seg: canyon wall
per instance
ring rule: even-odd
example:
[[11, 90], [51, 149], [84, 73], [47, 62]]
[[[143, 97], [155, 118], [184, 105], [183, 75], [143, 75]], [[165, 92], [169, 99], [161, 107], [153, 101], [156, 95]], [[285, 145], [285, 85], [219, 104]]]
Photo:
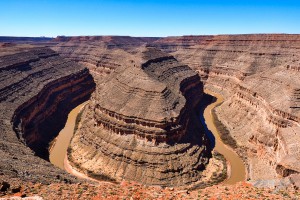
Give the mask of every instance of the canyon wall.
[[79, 104], [89, 99], [90, 96], [95, 87], [92, 77], [87, 69], [74, 62], [63, 59], [57, 53], [50, 49], [46, 48], [21, 47], [22, 51], [17, 47], [13, 46], [1, 48], [0, 65], [0, 113], [0, 128], [1, 132], [0, 153], [1, 160], [0, 167], [0, 174], [1, 180], [11, 180], [18, 179], [24, 181], [29, 181], [47, 183], [58, 181], [76, 181], [76, 179], [65, 172], [55, 167], [48, 160], [48, 150], [49, 144], [64, 126], [69, 112]]
[[53, 38], [47, 37], [20, 37], [4, 36], [0, 36], [0, 43], [24, 43], [22, 44], [27, 43], [33, 43], [35, 44], [40, 43], [44, 43], [49, 42], [53, 40]]
[[89, 37], [85, 38], [75, 37], [58, 43], [52, 48], [58, 51], [62, 56], [84, 64], [90, 69], [95, 79], [101, 79], [122, 66], [130, 67], [132, 65], [138, 66], [140, 62], [135, 54], [141, 46], [146, 44], [171, 54], [179, 61], [189, 66], [198, 72], [206, 88], [221, 94], [225, 97], [225, 102], [215, 110], [218, 118], [227, 128], [239, 146], [236, 150], [244, 159], [248, 167], [248, 178], [252, 180], [267, 179], [272, 179], [299, 172], [299, 123], [300, 107], [299, 94], [300, 88], [299, 77], [300, 63], [299, 59], [300, 53], [300, 36], [285, 34], [252, 34], [248, 35], [186, 36], [176, 37], [156, 38], [150, 41], [137, 42], [127, 37], [116, 38], [112, 37]]
[[207, 88], [221, 94], [225, 97], [225, 102], [215, 110], [219, 119], [227, 128], [240, 147], [236, 150], [244, 157], [248, 167], [248, 177], [253, 180], [270, 179], [300, 172], [299, 160], [300, 156], [299, 140], [300, 128], [300, 60], [300, 35], [273, 34], [275, 35], [261, 34], [259, 35], [233, 35], [169, 37], [158, 40], [151, 44], [152, 45], [174, 55], [180, 61], [190, 66], [199, 73]]
[[[75, 179], [35, 155], [48, 159], [47, 146], [63, 126], [69, 111], [78, 104], [88, 99], [95, 87], [90, 71], [98, 87], [84, 115], [85, 124], [74, 139], [72, 149], [84, 153], [81, 155], [72, 153], [73, 162], [97, 175], [103, 174], [118, 180], [124, 178], [148, 184], [171, 185], [183, 185], [198, 181], [201, 176], [201, 170], [208, 161], [208, 142], [203, 134], [188, 134], [196, 130], [203, 131], [191, 110], [202, 95], [202, 88], [199, 84], [199, 77], [192, 73], [187, 65], [198, 72], [205, 87], [223, 95], [226, 101], [215, 110], [218, 118], [226, 127], [239, 146], [236, 150], [244, 159], [248, 167], [248, 178], [254, 180], [284, 177], [300, 172], [299, 160], [300, 156], [299, 142], [300, 126], [300, 85], [299, 81], [300, 65], [300, 36], [283, 34], [188, 36], [160, 38], [140, 38], [117, 36], [81, 37], [59, 37], [53, 40], [18, 39], [20, 43], [32, 43], [50, 46], [62, 56], [47, 48], [33, 48], [27, 44], [13, 44], [5, 37], [0, 46], [0, 104], [1, 108], [0, 127], [1, 134], [0, 151], [1, 160], [0, 177], [46, 182]], [[155, 52], [142, 54], [145, 45], [163, 50], [173, 56]], [[84, 164], [85, 157], [89, 157], [93, 160]], [[147, 171], [138, 169], [146, 163]], [[159, 71], [166, 66], [171, 70]], [[166, 156], [173, 162], [165, 162]], [[101, 163], [95, 167], [91, 162]], [[104, 102], [109, 97], [110, 105]], [[109, 164], [116, 173], [108, 168]], [[100, 146], [95, 144], [94, 140], [99, 142]], [[85, 65], [88, 70], [77, 63]], [[105, 90], [110, 86], [113, 90]], [[85, 130], [88, 134], [83, 136]]]
[[211, 147], [197, 116], [195, 108], [202, 98], [203, 88], [199, 75], [192, 70], [186, 65], [179, 63], [174, 57], [152, 48], [139, 48], [134, 57], [141, 63], [128, 66], [120, 66], [115, 72], [103, 79], [101, 84], [98, 81], [96, 90], [82, 116], [82, 126], [72, 139], [69, 151], [69, 159], [73, 165], [95, 177], [107, 177], [111, 180], [121, 181], [122, 179], [136, 181], [148, 185], [175, 186], [184, 186], [196, 183], [201, 180], [202, 173], [211, 155]]
[[60, 37], [56, 38], [53, 42], [54, 46], [51, 48], [58, 52], [61, 56], [80, 63], [88, 67], [91, 72], [92, 73], [100, 76], [108, 74], [112, 72], [117, 68], [121, 66], [130, 66], [135, 63], [139, 63], [136, 59], [135, 55], [139, 50], [137, 48], [160, 39], [155, 37], [140, 37], [118, 36], [81, 36], [77, 37]]

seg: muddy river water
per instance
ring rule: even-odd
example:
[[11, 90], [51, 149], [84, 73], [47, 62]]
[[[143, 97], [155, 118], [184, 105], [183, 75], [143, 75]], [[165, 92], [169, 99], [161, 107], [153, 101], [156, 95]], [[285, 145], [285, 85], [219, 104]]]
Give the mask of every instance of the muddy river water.
[[[230, 148], [223, 143], [219, 135], [218, 131], [213, 122], [212, 109], [222, 102], [223, 100], [222, 96], [219, 95], [206, 90], [207, 91], [204, 92], [217, 98], [217, 100], [206, 107], [204, 111], [204, 117], [207, 127], [213, 134], [215, 138], [215, 150], [223, 155], [227, 161], [230, 169], [229, 178], [222, 183], [226, 184], [233, 184], [237, 182], [245, 180], [245, 167], [243, 162], [241, 158]], [[65, 169], [64, 164], [67, 151], [69, 144], [74, 132], [76, 118], [81, 109], [84, 107], [85, 103], [83, 103], [76, 107], [69, 113], [67, 121], [65, 127], [60, 132], [56, 139], [56, 141], [52, 147], [50, 153], [50, 162], [55, 165], [62, 169]]]
[[50, 154], [49, 159], [50, 157], [50, 162], [55, 165], [62, 169], [64, 169], [64, 160], [66, 156], [68, 147], [71, 139], [73, 135], [75, 126], [76, 118], [81, 109], [83, 108], [86, 103], [83, 103], [73, 109], [68, 115], [68, 118], [64, 128], [60, 131], [59, 135], [56, 137], [55, 142], [51, 148]]
[[207, 127], [213, 134], [215, 138], [215, 147], [214, 149], [223, 155], [227, 161], [229, 165], [230, 171], [228, 179], [223, 182], [225, 184], [233, 184], [240, 181], [244, 181], [245, 179], [245, 166], [242, 160], [233, 150], [223, 143], [219, 135], [219, 133], [213, 121], [212, 110], [218, 105], [223, 102], [223, 98], [222, 96], [207, 90], [203, 92], [212, 96], [216, 97], [217, 100], [206, 107], [204, 111], [204, 117]]

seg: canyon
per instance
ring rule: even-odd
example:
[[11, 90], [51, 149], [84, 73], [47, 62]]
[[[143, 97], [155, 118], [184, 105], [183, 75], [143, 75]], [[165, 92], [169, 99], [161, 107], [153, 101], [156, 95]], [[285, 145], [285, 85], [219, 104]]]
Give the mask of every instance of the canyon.
[[[193, 185], [201, 180], [201, 171], [215, 158], [210, 158], [210, 144], [194, 111], [195, 107], [203, 98], [203, 88], [207, 89], [223, 96], [224, 102], [214, 109], [213, 114], [220, 127], [222, 137], [230, 137], [233, 142], [227, 144], [243, 159], [247, 169], [246, 177], [250, 184], [268, 187], [291, 186], [295, 188], [300, 186], [299, 167], [300, 151], [299, 147], [300, 121], [300, 36], [284, 34], [189, 36], [154, 38], [111, 36], [58, 37], [52, 40], [37, 41], [19, 38], [17, 46], [9, 39], [1, 44], [0, 60], [1, 78], [0, 96], [1, 114], [1, 159], [1, 180], [16, 179], [44, 183], [81, 181], [48, 163], [48, 150], [49, 144], [63, 127], [69, 112], [82, 102], [89, 100], [81, 119], [82, 125], [73, 138], [69, 150], [68, 158], [74, 166], [86, 173], [120, 182], [124, 179], [148, 185], [175, 186]], [[172, 162], [164, 162], [167, 156]]]
[[130, 180], [149, 185], [174, 186], [184, 186], [196, 183], [201, 180], [202, 172], [205, 168], [211, 155], [211, 146], [195, 111], [203, 96], [203, 87], [199, 75], [187, 66], [180, 63], [173, 57], [154, 48], [145, 48], [138, 49], [135, 58], [141, 62], [128, 67], [120, 67], [104, 79], [97, 82], [98, 86], [82, 116], [82, 126], [73, 138], [70, 147], [69, 159], [73, 165], [96, 176], [104, 176], [117, 181]]
[[[300, 65], [299, 56], [300, 40], [299, 35], [277, 34], [229, 35], [205, 36], [190, 36], [155, 38], [151, 41], [143, 41], [149, 46], [154, 47], [172, 55], [181, 62], [198, 72], [206, 88], [223, 95], [225, 99], [224, 103], [215, 110], [217, 117], [230, 133], [238, 145], [236, 150], [243, 158], [248, 167], [248, 180], [273, 179], [283, 177], [299, 172], [298, 162], [299, 158], [299, 135], [300, 131], [299, 118], [300, 109], [299, 92], [300, 84], [299, 75]], [[132, 47], [140, 46], [141, 42], [136, 44], [135, 39], [127, 38], [126, 44], [118, 37], [90, 38], [74, 37], [66, 42], [59, 43], [53, 48], [64, 57], [83, 63], [87, 62], [92, 74], [108, 74], [113, 72], [120, 66], [130, 66], [135, 60]], [[82, 57], [82, 52], [87, 55]], [[125, 60], [123, 55], [127, 55]]]
[[65, 181], [65, 182], [77, 180], [62, 170], [53, 167], [53, 165], [47, 161], [49, 154], [48, 150], [49, 144], [63, 127], [69, 111], [79, 103], [87, 100], [94, 89], [95, 85], [92, 78], [87, 69], [72, 62], [64, 59], [51, 49], [42, 47], [29, 47], [28, 44], [25, 48], [8, 47], [1, 49], [0, 65], [1, 77], [0, 99], [1, 113], [1, 144], [0, 148], [1, 160], [0, 168], [3, 180], [18, 179], [25, 181], [35, 181], [46, 183]]
[[[299, 98], [299, 88], [300, 84], [299, 73], [299, 35], [253, 35], [219, 36], [208, 38], [187, 37], [179, 38], [167, 38], [157, 42], [159, 46], [172, 54], [182, 62], [187, 64], [199, 72], [206, 87], [224, 96], [226, 101], [215, 110], [220, 121], [224, 124], [238, 144], [237, 152], [244, 157], [248, 167], [248, 176], [249, 180], [272, 179], [286, 176], [299, 172], [299, 150], [298, 146], [300, 129], [299, 122], [300, 105]], [[180, 45], [184, 40], [189, 40], [192, 44], [188, 48]], [[172, 42], [172, 49], [167, 45]]]

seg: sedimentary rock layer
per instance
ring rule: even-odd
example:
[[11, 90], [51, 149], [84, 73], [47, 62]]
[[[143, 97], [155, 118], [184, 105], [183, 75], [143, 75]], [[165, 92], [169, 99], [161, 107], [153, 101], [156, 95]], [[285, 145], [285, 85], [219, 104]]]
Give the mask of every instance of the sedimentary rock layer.
[[195, 107], [202, 98], [203, 88], [199, 75], [193, 71], [186, 65], [179, 63], [174, 57], [152, 48], [144, 48], [134, 55], [141, 61], [139, 66], [121, 66], [112, 74], [103, 80], [103, 84], [99, 84], [91, 99], [90, 103], [83, 116], [81, 129], [77, 132], [72, 140], [69, 158], [76, 166], [88, 172], [94, 176], [107, 176], [118, 181], [124, 179], [136, 181], [145, 184], [150, 184], [166, 186], [182, 186], [194, 183], [201, 180], [201, 173], [211, 156], [209, 143], [197, 117]]
[[95, 85], [92, 78], [87, 69], [71, 61], [65, 60], [52, 50], [47, 48], [27, 48], [20, 52], [20, 49], [13, 47], [3, 47], [0, 52], [6, 52], [6, 55], [0, 57], [0, 129], [1, 135], [0, 150], [1, 164], [0, 162], [1, 179], [12, 178], [23, 180], [37, 181], [47, 183], [62, 180], [76, 180], [63, 171], [56, 168], [50, 163], [36, 156], [37, 155], [47, 160], [49, 143], [58, 133], [63, 127], [69, 111], [77, 105], [87, 100], [94, 89]]
[[[169, 37], [148, 41], [148, 46], [153, 46], [171, 54], [181, 62], [188, 65], [199, 73], [204, 84], [208, 88], [222, 94], [226, 99], [223, 105], [215, 109], [218, 117], [228, 129], [237, 142], [242, 148], [237, 149], [247, 160], [249, 178], [254, 180], [274, 178], [278, 176], [286, 176], [286, 171], [293, 173], [299, 169], [298, 164], [295, 160], [299, 160], [299, 112], [299, 96], [300, 86], [299, 81], [300, 57], [300, 36], [285, 34], [253, 34], [251, 35], [232, 35], [198, 36]], [[78, 38], [74, 38], [73, 41], [62, 42], [53, 47], [66, 57], [83, 63], [91, 69], [95, 78], [99, 75], [108, 74], [121, 66], [138, 65], [139, 61], [133, 52], [142, 44], [133, 42], [125, 49], [125, 45], [114, 45], [114, 48], [108, 48], [107, 42], [102, 42], [100, 46], [90, 38], [78, 42]]]
[[198, 71], [207, 88], [223, 94], [226, 98], [225, 102], [216, 110], [218, 117], [228, 129], [239, 145], [249, 152], [242, 152], [247, 159], [249, 178], [254, 180], [274, 178], [278, 176], [286, 176], [292, 173], [299, 173], [300, 145], [300, 103], [299, 99], [300, 83], [300, 73], [299, 69], [300, 63], [300, 35], [274, 34], [276, 35], [235, 35], [201, 36], [168, 37], [156, 41], [150, 45], [160, 48], [173, 55], [180, 61]]
[[152, 37], [140, 37], [118, 36], [84, 36], [82, 37], [59, 37], [55, 39], [53, 45], [56, 41], [56, 45], [51, 47], [56, 51], [62, 56], [69, 59], [83, 64], [88, 67], [93, 74], [102, 75], [108, 74], [112, 72], [117, 68], [121, 66], [127, 66], [138, 65], [139, 61], [135, 60], [137, 59], [134, 55], [138, 52], [137, 48], [142, 46], [148, 43], [158, 40], [160, 38]]
[[[299, 172], [299, 98], [300, 40], [299, 35], [232, 35], [210, 36], [192, 36], [157, 38], [106, 37], [61, 37], [47, 44], [57, 51], [64, 57], [83, 64], [89, 68], [97, 82], [98, 92], [94, 94], [89, 110], [97, 108], [95, 114], [90, 111], [85, 113], [87, 123], [98, 128], [98, 122], [106, 123], [116, 130], [123, 130], [122, 140], [112, 131], [104, 137], [100, 134], [99, 138], [100, 143], [105, 140], [107, 145], [120, 143], [121, 152], [129, 146], [135, 146], [135, 140], [131, 136], [145, 140], [145, 144], [154, 146], [155, 152], [161, 151], [162, 144], [166, 143], [168, 148], [171, 143], [182, 140], [185, 136], [175, 128], [178, 133], [168, 135], [165, 130], [168, 126], [160, 121], [152, 121], [151, 116], [155, 116], [145, 109], [141, 112], [150, 119], [144, 120], [135, 116], [120, 115], [121, 111], [102, 107], [96, 103], [106, 83], [102, 81], [105, 76], [117, 70], [120, 79], [111, 79], [120, 85], [117, 91], [135, 91], [136, 87], [126, 81], [128, 74], [135, 72], [141, 76], [147, 74], [150, 79], [143, 80], [145, 84], [138, 86], [146, 91], [149, 81], [158, 87], [150, 90], [157, 91], [135, 99], [146, 99], [161, 98], [166, 100], [164, 106], [158, 107], [168, 110], [183, 104], [182, 98], [177, 99], [172, 92], [177, 90], [178, 82], [170, 89], [160, 93], [160, 85], [169, 85], [152, 74], [152, 68], [145, 67], [142, 71], [132, 71], [125, 68], [134, 67], [139, 67], [147, 61], [138, 56], [141, 46], [147, 44], [159, 48], [171, 54], [182, 63], [181, 69], [183, 65], [188, 65], [198, 72], [206, 87], [224, 95], [226, 100], [216, 111], [218, 117], [229, 130], [241, 148], [236, 149], [247, 157], [248, 175], [252, 180], [273, 178]], [[49, 114], [57, 115], [56, 108], [63, 109], [68, 99], [76, 104], [74, 96], [66, 93], [67, 88], [91, 80], [85, 76], [86, 70], [69, 61], [62, 59], [52, 51], [42, 54], [32, 51], [35, 56], [23, 56], [28, 49], [28, 45], [17, 45], [8, 43], [14, 41], [5, 39], [1, 42], [0, 61], [6, 63], [17, 61], [22, 64], [9, 68], [10, 64], [1, 64], [1, 89], [8, 94], [1, 94], [1, 145], [0, 152], [2, 160], [0, 167], [0, 174], [6, 174], [10, 177], [21, 177], [22, 179], [48, 181], [53, 179], [57, 173], [61, 173], [42, 160], [33, 156], [34, 152], [28, 148], [24, 148], [24, 141], [32, 144], [31, 148], [39, 146], [36, 142], [40, 131], [49, 126], [44, 124], [44, 119], [58, 120]], [[178, 116], [176, 123], [183, 122], [187, 119], [177, 111], [165, 116], [159, 112], [161, 116], [171, 120], [173, 116]], [[116, 157], [125, 160], [131, 156], [132, 150], [126, 150], [125, 153], [115, 153]], [[95, 139], [89, 133], [82, 141], [87, 140], [86, 145], [92, 153], [94, 148], [100, 148], [87, 145]], [[7, 83], [16, 81], [25, 78], [24, 85], [12, 85], [11, 89], [7, 90]], [[46, 62], [40, 65], [41, 72], [35, 73], [30, 70], [37, 70], [28, 63], [37, 63]], [[55, 96], [59, 96], [64, 103], [51, 106]], [[126, 104], [126, 112], [135, 114], [136, 108], [131, 111], [133, 103]], [[72, 63], [61, 71], [55, 71], [51, 66], [58, 70], [62, 63]], [[107, 155], [118, 150], [116, 146], [108, 147]], [[77, 82], [72, 79], [66, 80], [74, 75], [82, 81]], [[150, 129], [163, 134], [148, 134]], [[47, 103], [40, 103], [41, 98], [47, 99]], [[133, 126], [129, 130], [128, 125], [133, 119]], [[111, 96], [125, 96], [122, 92]], [[54, 80], [63, 81], [64, 87]], [[92, 164], [88, 163], [84, 167], [91, 168]], [[36, 111], [29, 115], [31, 108]], [[26, 163], [32, 163], [32, 167], [28, 167]], [[39, 165], [43, 166], [40, 171], [37, 170]], [[49, 171], [49, 175], [45, 175], [43, 171]], [[146, 142], [153, 139], [156, 143]], [[15, 51], [24, 52], [16, 55]], [[18, 70], [22, 65], [25, 70]], [[46, 113], [39, 112], [46, 108]], [[18, 134], [13, 133], [13, 126]], [[91, 85], [87, 84], [86, 88], [90, 89]], [[54, 63], [54, 58], [60, 61]], [[85, 153], [95, 159], [90, 153]], [[40, 97], [33, 100], [33, 96]], [[61, 92], [54, 89], [60, 88]], [[116, 143], [111, 141], [116, 138]], [[39, 154], [45, 156], [45, 152]]]
[[53, 40], [53, 38], [43, 37], [16, 37], [4, 36], [0, 36], [0, 42], [11, 43], [38, 43], [49, 42]]

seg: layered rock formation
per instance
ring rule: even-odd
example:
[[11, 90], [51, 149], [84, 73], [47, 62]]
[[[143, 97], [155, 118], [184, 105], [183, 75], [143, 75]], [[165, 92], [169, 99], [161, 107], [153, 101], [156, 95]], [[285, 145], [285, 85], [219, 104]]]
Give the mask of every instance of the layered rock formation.
[[57, 37], [53, 42], [57, 42], [56, 46], [51, 47], [56, 51], [62, 56], [71, 60], [78, 62], [87, 66], [94, 75], [102, 76], [108, 74], [112, 72], [117, 68], [121, 66], [131, 66], [136, 62], [136, 58], [134, 55], [138, 52], [137, 48], [142, 46], [148, 43], [158, 40], [160, 38], [152, 37], [140, 37], [118, 36], [85, 36], [81, 37]]
[[65, 60], [52, 50], [47, 48], [32, 48], [28, 48], [21, 47], [22, 51], [16, 47], [5, 47], [1, 49], [0, 66], [0, 133], [0, 155], [1, 159], [0, 168], [0, 175], [1, 179], [17, 179], [22, 180], [37, 181], [45, 183], [62, 180], [67, 181], [75, 179], [67, 174], [63, 171], [56, 168], [50, 163], [36, 156], [37, 155], [47, 160], [49, 143], [58, 133], [63, 127], [67, 118], [68, 112], [77, 105], [89, 99], [90, 95], [94, 89], [95, 85], [92, 78], [87, 69], [71, 61]]
[[0, 42], [18, 43], [40, 43], [49, 42], [53, 40], [53, 38], [45, 37], [20, 37], [4, 36], [0, 36]]
[[[299, 141], [299, 73], [299, 53], [300, 40], [299, 35], [277, 34], [260, 34], [256, 35], [232, 35], [198, 36], [169, 37], [148, 41], [148, 45], [158, 48], [172, 55], [181, 62], [188, 65], [199, 73], [204, 84], [208, 88], [223, 95], [226, 100], [216, 111], [218, 117], [231, 133], [233, 137], [241, 148], [236, 149], [244, 157], [248, 168], [248, 178], [253, 180], [274, 178], [296, 172], [298, 168], [298, 162], [291, 162], [299, 159], [298, 147]], [[65, 57], [75, 60], [80, 57], [80, 61], [90, 68], [95, 78], [99, 75], [108, 74], [121, 66], [138, 65], [139, 61], [133, 55], [140, 43], [133, 42], [126, 49], [124, 45], [114, 45], [113, 48], [109, 48], [108, 42], [103, 42], [103, 38], [99, 39], [102, 45], [97, 46], [95, 40], [91, 42], [91, 38], [79, 41], [78, 38], [57, 44], [54, 48]], [[109, 38], [117, 43], [115, 39]]]
[[[198, 72], [206, 88], [222, 94], [226, 101], [216, 109], [217, 116], [227, 128], [240, 147], [236, 149], [245, 159], [248, 169], [248, 177], [253, 180], [288, 176], [285, 180], [299, 179], [299, 136], [299, 100], [300, 96], [299, 69], [300, 40], [299, 35], [283, 35], [237, 35], [169, 37], [165, 38], [99, 37], [60, 37], [47, 44], [68, 60], [63, 59], [50, 49], [34, 49], [26, 44], [16, 46], [13, 39], [2, 38], [0, 46], [0, 95], [1, 99], [0, 136], [0, 180], [17, 179], [47, 183], [61, 179], [67, 182], [74, 179], [44, 160], [33, 155], [38, 154], [46, 159], [48, 143], [62, 127], [68, 111], [78, 103], [87, 99], [94, 86], [87, 70], [70, 60], [83, 64], [89, 68], [97, 82], [97, 90], [88, 108], [83, 115], [85, 120], [80, 131], [73, 140], [72, 158], [74, 163], [96, 175], [106, 175], [117, 180], [124, 178], [147, 184], [172, 185], [181, 185], [193, 183], [202, 178], [198, 169], [205, 165], [208, 156], [207, 139], [196, 133], [197, 140], [192, 140], [191, 129], [202, 131], [200, 127], [193, 127], [195, 115], [188, 112], [194, 103], [190, 96], [200, 95], [190, 91], [198, 87], [192, 75], [181, 75], [189, 72], [184, 65], [188, 65]], [[140, 55], [141, 47], [147, 43], [169, 53], [183, 64], [179, 64], [169, 55], [151, 57], [157, 53]], [[19, 43], [33, 43], [44, 46], [48, 40], [22, 39], [17, 39]], [[169, 66], [173, 72], [163, 72], [154, 66]], [[180, 83], [180, 79], [188, 79], [187, 83]], [[113, 91], [105, 90], [107, 84]], [[180, 74], [179, 79], [175, 79], [176, 74]], [[105, 104], [107, 97], [111, 103]], [[153, 60], [147, 64], [147, 60]]]
[[[216, 111], [218, 117], [231, 133], [240, 147], [236, 150], [243, 156], [248, 167], [248, 178], [253, 180], [274, 178], [297, 172], [299, 156], [299, 114], [299, 53], [300, 40], [299, 35], [277, 34], [259, 34], [257, 35], [232, 35], [198, 36], [169, 37], [148, 41], [148, 45], [158, 48], [172, 55], [181, 62], [186, 64], [198, 72], [205, 87], [223, 95], [226, 100]], [[142, 44], [133, 42], [126, 49], [124, 45], [114, 45], [113, 48], [108, 48], [108, 42], [103, 42], [103, 38], [99, 39], [102, 45], [97, 46], [95, 40], [91, 42], [91, 38], [78, 42], [78, 38], [74, 38], [72, 42], [71, 40], [57, 44], [54, 48], [68, 58], [75, 60], [83, 55], [79, 60], [91, 69], [95, 78], [99, 75], [108, 74], [121, 66], [139, 65], [133, 53]], [[118, 41], [111, 38], [107, 40]]]
[[203, 131], [195, 111], [195, 107], [201, 99], [203, 92], [203, 87], [198, 74], [193, 71], [186, 65], [180, 63], [173, 57], [152, 48], [141, 48], [134, 56], [140, 63], [139, 65], [125, 66], [120, 66], [115, 72], [99, 83], [88, 107], [83, 114], [82, 126], [72, 139], [69, 158], [73, 164], [95, 176], [101, 177], [105, 176], [118, 181], [123, 179], [136, 181], [145, 184], [168, 186], [183, 186], [201, 181], [201, 173], [211, 156], [209, 142]]
[[[300, 81], [299, 77], [300, 35], [281, 35], [237, 35], [203, 36], [168, 37], [155, 41], [152, 45], [172, 54], [180, 61], [197, 70], [205, 83], [205, 87], [222, 94], [226, 97], [225, 101], [216, 111], [218, 117], [228, 129], [239, 145], [244, 148], [236, 149], [247, 159], [249, 178], [253, 180], [264, 179], [271, 179], [280, 176], [286, 176], [292, 173], [299, 173], [300, 137], [300, 104], [299, 97]], [[243, 149], [248, 149], [247, 153]]]

